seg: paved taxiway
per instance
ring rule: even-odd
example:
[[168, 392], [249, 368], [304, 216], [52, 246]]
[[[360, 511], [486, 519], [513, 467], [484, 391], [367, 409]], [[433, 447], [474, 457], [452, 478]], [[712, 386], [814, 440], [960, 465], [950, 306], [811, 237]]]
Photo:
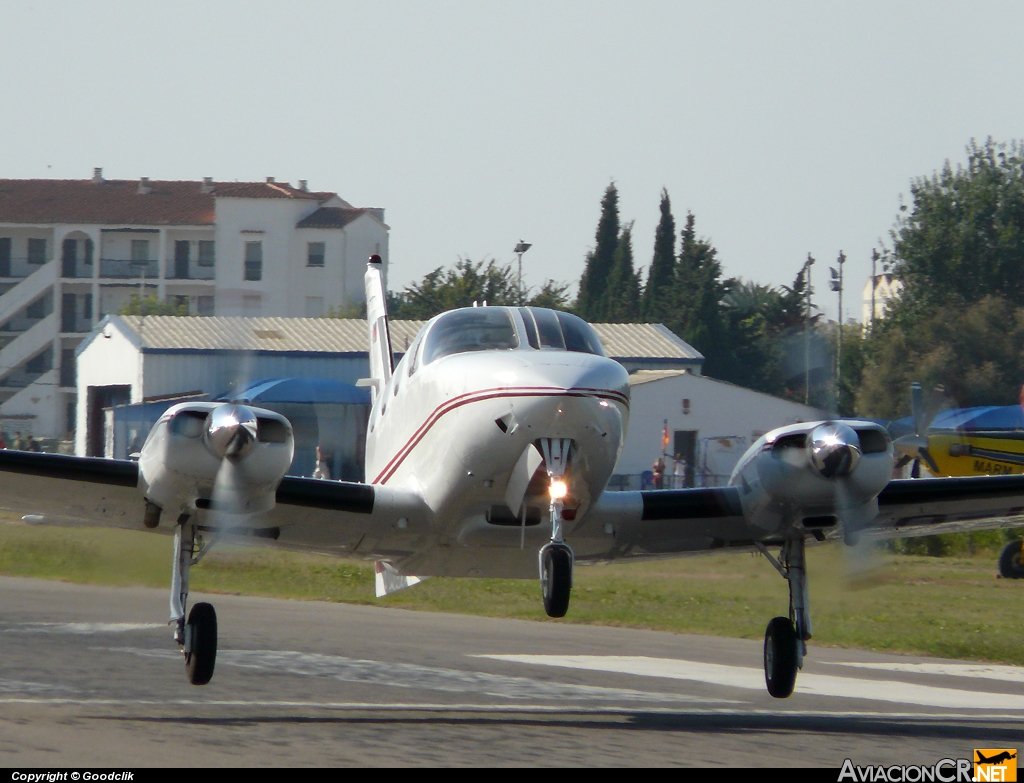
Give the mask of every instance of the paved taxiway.
[[189, 686], [166, 624], [167, 593], [159, 590], [100, 588], [0, 577], [0, 766], [103, 765], [582, 764], [838, 765], [848, 756], [857, 764], [931, 764], [944, 757], [969, 757], [974, 747], [1024, 747], [1024, 669], [813, 647], [792, 699], [776, 702], [764, 690], [760, 642], [564, 624], [515, 621], [319, 603], [214, 595], [220, 623], [220, 650], [214, 681], [203, 689]]

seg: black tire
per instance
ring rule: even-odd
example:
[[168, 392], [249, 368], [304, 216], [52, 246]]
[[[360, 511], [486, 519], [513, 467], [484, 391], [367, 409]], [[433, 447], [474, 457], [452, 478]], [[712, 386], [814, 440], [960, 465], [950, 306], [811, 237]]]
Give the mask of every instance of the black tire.
[[764, 667], [767, 690], [774, 698], [788, 698], [794, 690], [797, 675], [798, 661], [798, 638], [792, 622], [786, 617], [775, 617], [769, 623], [766, 630], [764, 646]]
[[213, 676], [216, 658], [218, 637], [216, 612], [210, 603], [198, 603], [191, 610], [188, 621], [191, 639], [191, 651], [186, 654], [186, 671], [190, 683], [197, 686], [207, 684]]
[[1012, 541], [1005, 546], [1002, 551], [999, 558], [999, 571], [1002, 577], [1012, 579], [1019, 579], [1024, 578], [1024, 563], [1022, 563], [1022, 541]]
[[542, 561], [542, 573], [541, 580], [542, 594], [545, 611], [549, 617], [558, 618], [564, 617], [568, 609], [570, 597], [572, 578], [572, 555], [566, 547], [550, 546], [544, 550]]

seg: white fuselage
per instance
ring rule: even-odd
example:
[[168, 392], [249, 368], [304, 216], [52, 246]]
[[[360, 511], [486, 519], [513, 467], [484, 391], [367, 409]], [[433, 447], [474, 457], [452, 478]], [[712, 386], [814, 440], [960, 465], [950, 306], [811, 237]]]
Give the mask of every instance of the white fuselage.
[[[405, 573], [468, 575], [477, 570], [493, 575], [520, 575], [524, 568], [536, 570], [536, 548], [550, 536], [550, 520], [547, 515], [547, 484], [536, 482], [525, 502], [543, 521], [530, 527], [525, 548], [520, 550], [524, 534], [518, 527], [488, 522], [491, 509], [504, 506], [510, 475], [525, 450], [542, 438], [568, 438], [574, 442], [574, 456], [566, 479], [569, 489], [569, 507], [581, 518], [606, 486], [620, 451], [629, 416], [629, 375], [619, 363], [605, 357], [586, 353], [528, 348], [526, 334], [520, 334], [520, 348], [457, 353], [423, 364], [417, 355], [433, 323], [426, 326], [375, 399], [367, 433], [366, 473], [369, 483], [412, 490], [422, 496], [432, 518], [430, 547], [415, 547], [421, 553], [402, 565]], [[518, 332], [525, 328], [517, 312], [510, 308]], [[484, 565], [479, 549], [493, 550]], [[507, 569], [494, 559], [506, 559]], [[536, 478], [543, 479], [543, 465]]]

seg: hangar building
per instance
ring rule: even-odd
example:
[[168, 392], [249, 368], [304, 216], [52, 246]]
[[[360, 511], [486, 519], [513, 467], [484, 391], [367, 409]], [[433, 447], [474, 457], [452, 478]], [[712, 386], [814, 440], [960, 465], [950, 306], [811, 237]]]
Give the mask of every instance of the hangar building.
[[[239, 317], [129, 316], [111, 315], [83, 341], [77, 352], [77, 421], [75, 453], [82, 456], [112, 456], [107, 411], [121, 405], [159, 402], [175, 399], [216, 397], [264, 378], [291, 378], [328, 379], [351, 384], [368, 375], [367, 323], [359, 319]], [[608, 354], [632, 372], [647, 370], [671, 370], [699, 374], [704, 356], [660, 324], [593, 324]], [[400, 357], [425, 322], [396, 320], [390, 324], [395, 351]]]

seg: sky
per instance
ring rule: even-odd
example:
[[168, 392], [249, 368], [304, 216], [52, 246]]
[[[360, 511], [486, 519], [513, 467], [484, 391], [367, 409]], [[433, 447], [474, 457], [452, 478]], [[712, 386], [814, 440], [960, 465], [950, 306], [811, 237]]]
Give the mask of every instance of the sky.
[[601, 196], [610, 181], [617, 184], [623, 221], [633, 220], [636, 265], [649, 266], [662, 187], [668, 189], [678, 225], [690, 210], [698, 232], [717, 247], [725, 274], [775, 285], [791, 282], [809, 253], [814, 254], [817, 300], [834, 319], [836, 299], [822, 284], [841, 249], [848, 256], [845, 316], [860, 318], [860, 291], [869, 276], [871, 251], [887, 238], [912, 180], [964, 159], [969, 140], [1024, 138], [1024, 105], [1018, 90], [1024, 76], [1024, 4], [1007, 2], [641, 2], [309, 2], [210, 1], [54, 2], [8, 0], [0, 5], [0, 178], [87, 178], [99, 165], [107, 178], [262, 180], [267, 176], [337, 193], [356, 206], [384, 206], [390, 230], [390, 286], [397, 289], [461, 258], [513, 261], [517, 240], [533, 243], [523, 260], [525, 282], [538, 287], [546, 278], [576, 283], [594, 239]]

